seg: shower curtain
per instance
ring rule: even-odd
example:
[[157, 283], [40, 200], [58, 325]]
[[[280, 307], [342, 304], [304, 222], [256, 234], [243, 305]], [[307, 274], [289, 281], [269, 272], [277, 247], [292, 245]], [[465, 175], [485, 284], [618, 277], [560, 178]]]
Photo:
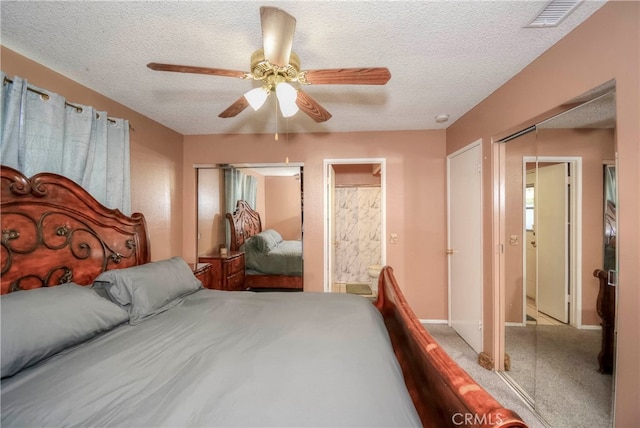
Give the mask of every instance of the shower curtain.
[[334, 280], [341, 283], [369, 283], [370, 279], [367, 271], [369, 265], [377, 265], [381, 263], [381, 187], [339, 187], [335, 189], [335, 239], [337, 243], [335, 255], [336, 262]]

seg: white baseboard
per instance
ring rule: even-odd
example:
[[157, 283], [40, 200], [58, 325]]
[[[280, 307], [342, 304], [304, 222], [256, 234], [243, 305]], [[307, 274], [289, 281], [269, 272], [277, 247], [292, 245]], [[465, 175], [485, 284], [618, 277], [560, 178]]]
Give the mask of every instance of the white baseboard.
[[[448, 320], [438, 319], [419, 319], [421, 324], [443, 324], [447, 325], [449, 324]], [[601, 330], [601, 326], [597, 325], [582, 325], [579, 329], [592, 330]], [[523, 327], [527, 325], [525, 324], [513, 322], [507, 322], [504, 326], [519, 326]]]
[[448, 324], [448, 320], [434, 319], [420, 319], [419, 321], [423, 324]]
[[[578, 328], [578, 329], [591, 330], [601, 330], [601, 326], [599, 325], [583, 325]], [[525, 324], [514, 322], [506, 322], [505, 325], [507, 327], [511, 327], [518, 326], [523, 327], [527, 325]]]
[[603, 328], [599, 325], [583, 325], [578, 329], [591, 330], [600, 330]]

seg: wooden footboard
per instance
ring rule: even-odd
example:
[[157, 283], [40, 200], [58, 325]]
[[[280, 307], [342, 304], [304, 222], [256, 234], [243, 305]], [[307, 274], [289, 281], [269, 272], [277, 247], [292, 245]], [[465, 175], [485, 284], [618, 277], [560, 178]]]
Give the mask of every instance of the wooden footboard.
[[248, 290], [257, 289], [276, 289], [297, 290], [302, 291], [303, 287], [303, 276], [265, 275], [247, 274], [245, 277], [245, 285]]
[[470, 377], [440, 346], [423, 327], [405, 300], [394, 277], [392, 268], [387, 266], [382, 271], [379, 279], [378, 296], [375, 304], [382, 314], [399, 362], [402, 368], [407, 386], [424, 427], [526, 427], [525, 422], [514, 412], [504, 408], [485, 390]]

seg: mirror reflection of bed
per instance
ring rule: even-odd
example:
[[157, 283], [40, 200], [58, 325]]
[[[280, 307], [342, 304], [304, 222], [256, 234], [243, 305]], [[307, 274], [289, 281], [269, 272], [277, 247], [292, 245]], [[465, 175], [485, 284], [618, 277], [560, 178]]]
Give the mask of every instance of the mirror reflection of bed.
[[236, 200], [236, 210], [226, 213], [230, 232], [229, 249], [232, 254], [240, 253], [244, 258], [245, 264], [245, 286], [247, 290], [260, 291], [303, 291], [302, 277], [303, 273], [302, 240], [285, 240], [279, 232], [270, 228], [263, 229], [260, 214], [251, 208], [251, 204], [244, 200]]
[[[242, 285], [236, 283], [233, 289], [251, 289], [256, 291], [271, 290], [303, 290], [302, 263], [302, 166], [295, 164], [235, 164], [197, 167], [197, 216], [198, 220], [197, 241], [197, 252], [200, 262], [212, 262], [215, 268], [217, 262], [223, 281], [226, 274], [234, 275], [230, 270], [238, 268], [241, 263], [245, 273]], [[226, 217], [237, 209], [239, 200], [247, 202], [245, 206], [251, 210], [257, 225], [238, 234], [247, 238], [259, 232], [268, 233], [285, 241], [296, 242], [300, 250], [299, 261], [300, 269], [294, 273], [289, 266], [283, 275], [277, 275], [273, 272], [257, 272], [248, 250], [238, 248], [245, 242], [236, 245], [232, 243], [232, 222]], [[221, 258], [220, 251], [223, 245], [228, 254]], [[243, 223], [239, 228], [247, 225]]]

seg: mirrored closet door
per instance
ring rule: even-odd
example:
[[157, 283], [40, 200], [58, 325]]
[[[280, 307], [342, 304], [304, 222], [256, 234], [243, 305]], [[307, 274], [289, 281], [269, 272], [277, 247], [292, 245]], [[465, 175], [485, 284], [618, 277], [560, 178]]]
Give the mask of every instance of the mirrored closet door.
[[221, 246], [229, 247], [229, 223], [225, 214], [234, 211], [238, 199], [245, 200], [250, 204], [251, 208], [259, 213], [263, 230], [269, 228], [278, 231], [283, 239], [301, 241], [303, 233], [303, 169], [302, 165], [284, 164], [227, 164], [221, 165], [204, 166], [196, 168], [197, 180], [197, 256], [217, 254]]
[[505, 370], [502, 374], [535, 410], [542, 420], [551, 426], [610, 426], [613, 390], [612, 359], [615, 348], [613, 328], [615, 308], [615, 239], [617, 235], [615, 220], [615, 86], [611, 83], [594, 90], [580, 99], [571, 102], [578, 105], [502, 140], [501, 164], [504, 194], [504, 264]]

